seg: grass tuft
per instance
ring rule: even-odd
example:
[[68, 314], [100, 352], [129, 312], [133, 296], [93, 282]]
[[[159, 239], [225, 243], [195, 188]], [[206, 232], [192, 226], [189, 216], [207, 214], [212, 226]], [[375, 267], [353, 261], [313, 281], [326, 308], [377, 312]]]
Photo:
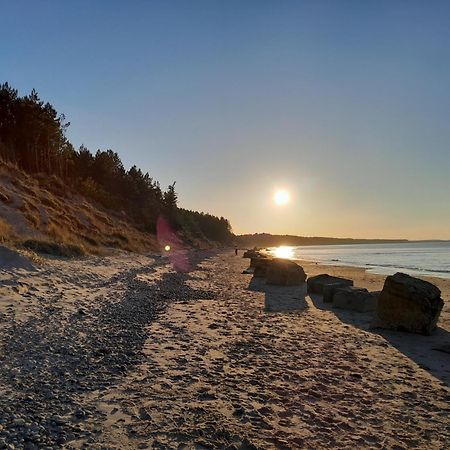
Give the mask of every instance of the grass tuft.
[[80, 245], [69, 243], [61, 243], [53, 242], [41, 239], [28, 239], [22, 242], [22, 247], [26, 249], [31, 250], [35, 252], [54, 256], [67, 257], [81, 257], [86, 255], [85, 249]]

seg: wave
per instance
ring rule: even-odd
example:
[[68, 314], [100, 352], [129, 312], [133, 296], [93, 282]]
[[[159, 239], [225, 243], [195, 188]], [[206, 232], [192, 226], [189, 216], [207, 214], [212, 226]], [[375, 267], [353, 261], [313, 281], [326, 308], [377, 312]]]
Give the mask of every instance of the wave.
[[364, 265], [374, 267], [391, 268], [395, 268], [411, 270], [424, 272], [443, 273], [450, 273], [450, 270], [436, 269], [432, 269], [419, 267], [402, 265], [398, 264], [377, 264], [367, 263]]
[[448, 275], [450, 274], [450, 270], [444, 269], [420, 267], [415, 265], [407, 265], [400, 262], [394, 263], [367, 263], [363, 261], [348, 260], [335, 258], [319, 258], [312, 256], [305, 257], [303, 254], [299, 259], [309, 259], [324, 264], [339, 265], [358, 267], [365, 267], [368, 269], [391, 269], [396, 271], [417, 272], [431, 275], [436, 274]]
[[427, 245], [423, 244], [419, 246], [416, 244], [407, 243], [376, 248], [372, 245], [335, 246], [309, 247], [302, 246], [294, 247], [293, 259], [304, 259], [330, 265], [339, 265], [355, 267], [362, 267], [372, 272], [386, 274], [391, 274], [399, 271], [423, 276], [434, 276], [450, 279], [450, 243]]

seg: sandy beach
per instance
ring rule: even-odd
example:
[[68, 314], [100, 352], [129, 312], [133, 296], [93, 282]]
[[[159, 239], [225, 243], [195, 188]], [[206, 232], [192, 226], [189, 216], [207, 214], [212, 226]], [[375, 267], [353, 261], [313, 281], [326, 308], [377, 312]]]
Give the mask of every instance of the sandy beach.
[[178, 1], [86, 2], [2, 1], [0, 105], [0, 450], [369, 450], [450, 450], [450, 129], [447, 118], [450, 110], [450, 2]]
[[[370, 328], [370, 315], [333, 309], [318, 296], [307, 296], [305, 287], [271, 287], [243, 272], [249, 262], [230, 251], [204, 251], [189, 254], [191, 272], [175, 273], [167, 259], [156, 255], [147, 257], [124, 253], [106, 257], [91, 257], [80, 260], [41, 260], [20, 268], [11, 264], [0, 271], [0, 448], [179, 449], [314, 449], [339, 448], [446, 449], [450, 441], [450, 355], [438, 350], [450, 341], [450, 280], [432, 279], [442, 291], [445, 304], [436, 334], [430, 337]], [[355, 285], [375, 290], [381, 289], [385, 277], [358, 268], [326, 266], [304, 261], [300, 262], [309, 276], [325, 272], [354, 279]]]

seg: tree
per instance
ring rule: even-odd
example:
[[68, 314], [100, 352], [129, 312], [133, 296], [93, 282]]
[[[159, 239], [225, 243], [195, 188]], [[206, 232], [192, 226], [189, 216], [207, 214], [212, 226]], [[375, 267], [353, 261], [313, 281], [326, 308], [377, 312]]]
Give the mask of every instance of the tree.
[[126, 171], [117, 152], [110, 150], [97, 150], [94, 156], [84, 144], [76, 151], [65, 135], [70, 124], [64, 114], [59, 114], [49, 102], [44, 103], [34, 88], [29, 95], [21, 97], [7, 82], [0, 85], [0, 157], [16, 164], [24, 171], [32, 174], [37, 172], [64, 180], [63, 187], [69, 182], [73, 188], [78, 190], [88, 197], [110, 208], [125, 212], [129, 219], [142, 229], [154, 232], [159, 215], [164, 215], [177, 230], [182, 228], [194, 236], [204, 239], [227, 241], [231, 235], [231, 229], [228, 220], [210, 215], [178, 208], [178, 196], [175, 190], [175, 181], [163, 192], [158, 182], [135, 166]]
[[176, 182], [174, 181], [172, 185], [169, 185], [167, 191], [164, 192], [163, 198], [165, 206], [170, 210], [175, 210], [177, 207], [177, 202], [178, 198], [177, 194], [175, 190], [175, 186]]

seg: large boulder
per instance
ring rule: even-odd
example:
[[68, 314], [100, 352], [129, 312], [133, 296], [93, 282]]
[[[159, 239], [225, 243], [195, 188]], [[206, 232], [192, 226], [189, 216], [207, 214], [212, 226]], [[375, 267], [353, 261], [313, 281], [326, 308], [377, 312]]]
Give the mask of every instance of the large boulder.
[[306, 280], [306, 275], [302, 267], [293, 261], [285, 259], [276, 258], [271, 261], [266, 270], [267, 284], [280, 285], [286, 286], [303, 284]]
[[435, 328], [444, 303], [441, 297], [441, 291], [434, 285], [430, 283], [403, 273], [397, 273], [386, 278], [383, 289], [379, 297], [376, 315], [372, 326], [429, 335], [430, 335]]
[[346, 287], [352, 287], [348, 282], [349, 280], [345, 282], [343, 282], [340, 280], [336, 280], [334, 281], [330, 281], [330, 283], [328, 284], [323, 285], [322, 289], [323, 301], [326, 303], [332, 303], [335, 292], [339, 289], [342, 289]]
[[[332, 276], [328, 274], [322, 274], [308, 278], [307, 285], [308, 289], [308, 293], [324, 294], [325, 287], [331, 287], [335, 288], [353, 286], [353, 280]], [[332, 296], [331, 291], [328, 295]]]
[[[250, 267], [255, 267], [259, 265], [260, 264], [264, 264], [271, 260], [273, 258], [271, 258], [267, 255], [263, 254], [259, 254], [257, 255], [252, 257], [250, 261]], [[261, 260], [265, 260], [265, 262], [261, 262]]]
[[265, 277], [267, 272], [267, 270], [272, 261], [272, 259], [267, 257], [260, 257], [256, 258], [252, 258], [251, 261], [250, 267], [254, 268], [253, 269], [253, 275], [256, 277]]
[[333, 307], [336, 308], [346, 309], [359, 312], [365, 312], [374, 311], [376, 308], [379, 295], [379, 292], [370, 292], [364, 288], [351, 287], [339, 288], [335, 290], [332, 300]]
[[256, 258], [262, 256], [262, 253], [254, 249], [249, 249], [251, 250], [246, 250], [243, 254], [243, 258]]

